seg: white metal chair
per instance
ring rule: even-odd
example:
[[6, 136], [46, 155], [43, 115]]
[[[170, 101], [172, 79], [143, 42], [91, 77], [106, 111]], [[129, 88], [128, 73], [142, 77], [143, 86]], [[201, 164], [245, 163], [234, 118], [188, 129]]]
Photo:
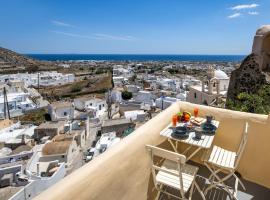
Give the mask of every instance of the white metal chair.
[[[244, 128], [242, 138], [237, 152], [233, 152], [222, 148], [217, 146], [213, 146], [210, 151], [207, 152], [205, 158], [204, 163], [206, 167], [210, 170], [211, 174], [209, 177], [209, 181], [211, 182], [210, 186], [205, 189], [204, 194], [206, 196], [208, 191], [213, 188], [218, 186], [222, 186], [228, 193], [230, 195], [231, 199], [237, 199], [238, 183], [240, 183], [240, 184], [245, 191], [245, 187], [241, 180], [237, 177], [235, 173], [239, 163], [244, 150], [245, 146], [247, 142], [248, 130], [248, 123], [246, 122], [244, 126]], [[235, 179], [235, 185], [232, 192], [230, 191], [230, 187], [223, 182], [231, 178], [232, 177], [236, 178]], [[228, 173], [224, 176], [226, 177], [221, 178], [217, 175], [222, 171], [222, 172], [226, 172]]]
[[[146, 147], [151, 157], [151, 169], [154, 183], [155, 187], [158, 191], [157, 200], [161, 192], [174, 197], [178, 199], [186, 199], [185, 194], [189, 191], [189, 199], [191, 199], [193, 194], [194, 186], [196, 187], [203, 199], [205, 199], [204, 195], [198, 185], [195, 181], [196, 175], [199, 168], [198, 167], [186, 164], [186, 157], [183, 155], [153, 146], [147, 145]], [[165, 191], [165, 185], [180, 191], [179, 197], [173, 194]], [[161, 158], [163, 162], [160, 167], [154, 163], [154, 158]]]

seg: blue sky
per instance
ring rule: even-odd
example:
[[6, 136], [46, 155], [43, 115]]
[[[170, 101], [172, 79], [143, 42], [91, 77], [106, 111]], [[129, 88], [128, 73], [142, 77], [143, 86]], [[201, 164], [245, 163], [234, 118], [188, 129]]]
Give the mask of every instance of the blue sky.
[[250, 53], [254, 34], [257, 28], [264, 24], [270, 23], [270, 0], [264, 0], [225, 0], [149, 0], [36, 0], [0, 0], [0, 46], [24, 53], [98, 53], [148, 54], [236, 54], [241, 55]]

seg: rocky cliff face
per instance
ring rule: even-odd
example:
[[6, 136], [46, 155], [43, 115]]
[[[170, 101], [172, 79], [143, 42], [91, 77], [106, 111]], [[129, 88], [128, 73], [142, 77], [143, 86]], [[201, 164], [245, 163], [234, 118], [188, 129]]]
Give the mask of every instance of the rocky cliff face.
[[269, 74], [266, 72], [261, 70], [258, 60], [259, 60], [258, 56], [254, 54], [250, 54], [250, 55], [246, 57], [240, 66], [240, 67], [233, 71], [231, 75], [230, 82], [228, 90], [227, 99], [234, 100], [238, 94], [242, 93], [240, 92], [245, 92], [249, 94], [256, 94], [259, 89], [264, 85], [270, 83], [268, 82], [269, 78]]
[[8, 73], [27, 72], [32, 72], [40, 70], [46, 70], [55, 69], [56, 67], [53, 63], [49, 62], [46, 62], [33, 59], [17, 53], [7, 49], [0, 47], [0, 73]]

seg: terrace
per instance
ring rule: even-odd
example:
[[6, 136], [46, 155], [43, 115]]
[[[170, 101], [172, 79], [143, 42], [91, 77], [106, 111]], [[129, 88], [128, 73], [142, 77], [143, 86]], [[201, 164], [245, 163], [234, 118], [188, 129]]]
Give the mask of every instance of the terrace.
[[[239, 145], [242, 135], [243, 124], [247, 121], [249, 124], [249, 133], [247, 143], [243, 154], [237, 169], [247, 189], [245, 192], [239, 186], [238, 199], [269, 199], [270, 195], [270, 175], [269, 171], [270, 167], [269, 145], [270, 133], [270, 116], [245, 113], [197, 105], [185, 102], [177, 102], [149, 121], [108, 151], [96, 158], [94, 162], [90, 162], [70, 175], [66, 177], [55, 185], [42, 193], [35, 199], [88, 199], [99, 200], [114, 199], [118, 200], [147, 199], [151, 200], [156, 198], [157, 192], [154, 186], [150, 170], [150, 158], [146, 149], [145, 145], [149, 144], [173, 151], [172, 147], [164, 137], [160, 136], [160, 132], [170, 123], [172, 115], [176, 113], [180, 110], [193, 111], [195, 105], [200, 110], [199, 115], [203, 116], [211, 114], [220, 122], [213, 144], [235, 151]], [[188, 162], [200, 167], [197, 179], [197, 181], [202, 189], [207, 186], [209, 173], [203, 165], [201, 158], [204, 152], [202, 150]], [[207, 199], [230, 199], [225, 191], [218, 189], [213, 189], [207, 194]], [[178, 146], [180, 151], [186, 148], [185, 143]], [[201, 199], [199, 195], [195, 192], [192, 199]], [[161, 195], [159, 199], [168, 199], [166, 195]]]

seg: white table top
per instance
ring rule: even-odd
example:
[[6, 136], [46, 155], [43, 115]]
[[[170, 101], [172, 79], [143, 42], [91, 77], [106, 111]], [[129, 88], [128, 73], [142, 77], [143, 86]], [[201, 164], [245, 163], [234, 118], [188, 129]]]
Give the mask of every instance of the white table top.
[[[200, 140], [194, 139], [195, 135], [195, 132], [191, 132], [189, 133], [189, 137], [185, 139], [180, 139], [173, 137], [172, 136], [173, 130], [171, 129], [172, 125], [171, 122], [167, 127], [160, 132], [160, 135], [168, 138], [174, 140], [192, 145], [203, 148], [208, 149], [210, 148], [213, 142], [215, 135], [208, 135], [202, 134], [201, 138]], [[218, 129], [219, 123], [219, 122], [215, 120], [213, 120], [212, 122]], [[183, 125], [183, 123], [178, 123], [177, 126]]]

